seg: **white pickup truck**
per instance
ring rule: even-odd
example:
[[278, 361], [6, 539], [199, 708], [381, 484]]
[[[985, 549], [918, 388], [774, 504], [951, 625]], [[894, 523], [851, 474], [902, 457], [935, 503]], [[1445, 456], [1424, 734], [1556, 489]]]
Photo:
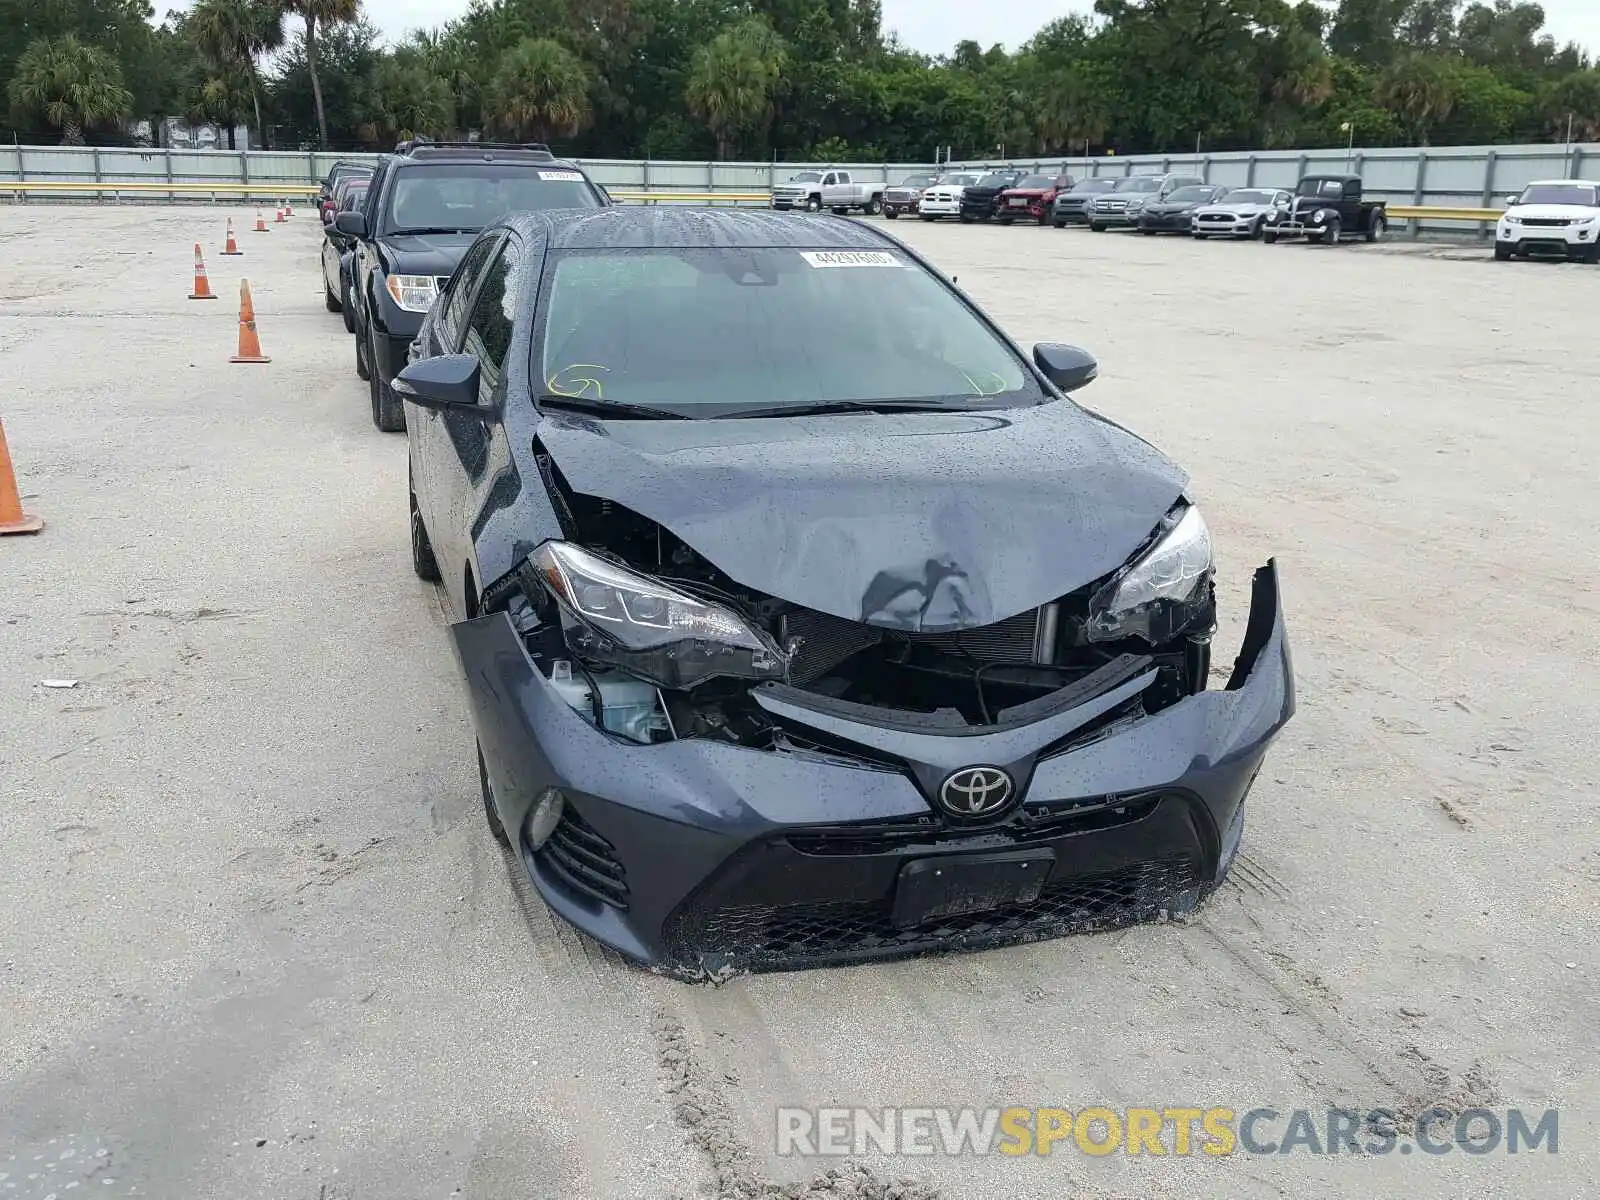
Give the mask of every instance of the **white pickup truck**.
[[869, 215], [876, 215], [881, 209], [885, 184], [881, 182], [855, 182], [848, 170], [830, 169], [823, 171], [805, 171], [797, 173], [787, 182], [774, 185], [771, 191], [770, 206], [775, 209], [788, 210], [801, 208], [813, 213], [827, 207], [839, 215], [844, 215], [853, 209], [859, 209]]

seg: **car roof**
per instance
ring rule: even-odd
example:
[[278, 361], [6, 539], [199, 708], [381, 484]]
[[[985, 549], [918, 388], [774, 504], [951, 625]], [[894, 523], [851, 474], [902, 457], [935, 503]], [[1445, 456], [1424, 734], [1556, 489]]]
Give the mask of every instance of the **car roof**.
[[1600, 180], [1568, 178], [1564, 179], [1549, 179], [1529, 181], [1524, 187], [1539, 186], [1568, 185], [1578, 185], [1592, 187], [1600, 187]]
[[1302, 181], [1311, 180], [1338, 181], [1344, 183], [1361, 183], [1361, 176], [1341, 174], [1309, 174], [1302, 177]]
[[572, 210], [544, 210], [511, 214], [501, 223], [529, 239], [542, 240], [553, 250], [714, 247], [719, 248], [759, 248], [782, 247], [831, 250], [899, 248], [899, 243], [872, 225], [830, 216], [785, 213], [770, 210], [661, 205]]

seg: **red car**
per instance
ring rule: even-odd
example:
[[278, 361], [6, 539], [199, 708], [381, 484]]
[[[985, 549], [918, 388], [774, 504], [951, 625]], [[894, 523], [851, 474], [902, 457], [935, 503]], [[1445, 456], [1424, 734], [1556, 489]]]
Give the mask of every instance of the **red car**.
[[1029, 217], [1042, 226], [1051, 219], [1052, 207], [1057, 194], [1070, 190], [1076, 181], [1068, 175], [1049, 176], [1040, 174], [1030, 174], [1019, 179], [1015, 185], [1002, 191], [997, 199], [995, 213], [1000, 224], [1010, 224], [1020, 217]]

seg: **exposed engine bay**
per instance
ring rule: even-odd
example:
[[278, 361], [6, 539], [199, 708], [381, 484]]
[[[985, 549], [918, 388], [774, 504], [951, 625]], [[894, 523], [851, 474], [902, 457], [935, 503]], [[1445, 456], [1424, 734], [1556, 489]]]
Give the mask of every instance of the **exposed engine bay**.
[[[814, 695], [901, 713], [938, 714], [946, 723], [980, 728], [1003, 722], [1011, 711], [1075, 683], [1121, 656], [1138, 654], [1156, 670], [1155, 680], [1114, 720], [1158, 710], [1206, 687], [1215, 610], [1208, 562], [1201, 599], [1191, 602], [1177, 621], [1153, 622], [1145, 637], [1108, 638], [1093, 633], [1091, 602], [1109, 581], [1097, 579], [1050, 603], [983, 627], [932, 633], [885, 628], [802, 607], [743, 587], [659, 524], [611, 501], [573, 492], [546, 456], [540, 464], [568, 546], [563, 563], [591, 566], [573, 575], [538, 554], [484, 595], [484, 609], [507, 609], [536, 664], [566, 700], [596, 726], [639, 743], [692, 737], [720, 739], [755, 748], [860, 753], [860, 747], [829, 747], [814, 730], [786, 724], [756, 703], [750, 692], [759, 680], [779, 681]], [[605, 611], [588, 605], [607, 603], [606, 563], [624, 580], [645, 577], [667, 590], [704, 603], [709, 613], [730, 614], [757, 637], [738, 654], [693, 676], [659, 656], [619, 648], [605, 633]], [[672, 627], [657, 598], [624, 590], [617, 617]]]

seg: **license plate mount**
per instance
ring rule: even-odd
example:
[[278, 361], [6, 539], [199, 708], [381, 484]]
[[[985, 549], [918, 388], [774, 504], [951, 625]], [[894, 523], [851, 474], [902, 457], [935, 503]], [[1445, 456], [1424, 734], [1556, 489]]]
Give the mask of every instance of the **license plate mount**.
[[1053, 850], [1023, 850], [988, 854], [949, 856], [914, 860], [901, 867], [895, 891], [891, 919], [896, 929], [908, 929], [938, 918], [982, 912], [1012, 904], [1026, 904], [1037, 900], [1056, 860]]

